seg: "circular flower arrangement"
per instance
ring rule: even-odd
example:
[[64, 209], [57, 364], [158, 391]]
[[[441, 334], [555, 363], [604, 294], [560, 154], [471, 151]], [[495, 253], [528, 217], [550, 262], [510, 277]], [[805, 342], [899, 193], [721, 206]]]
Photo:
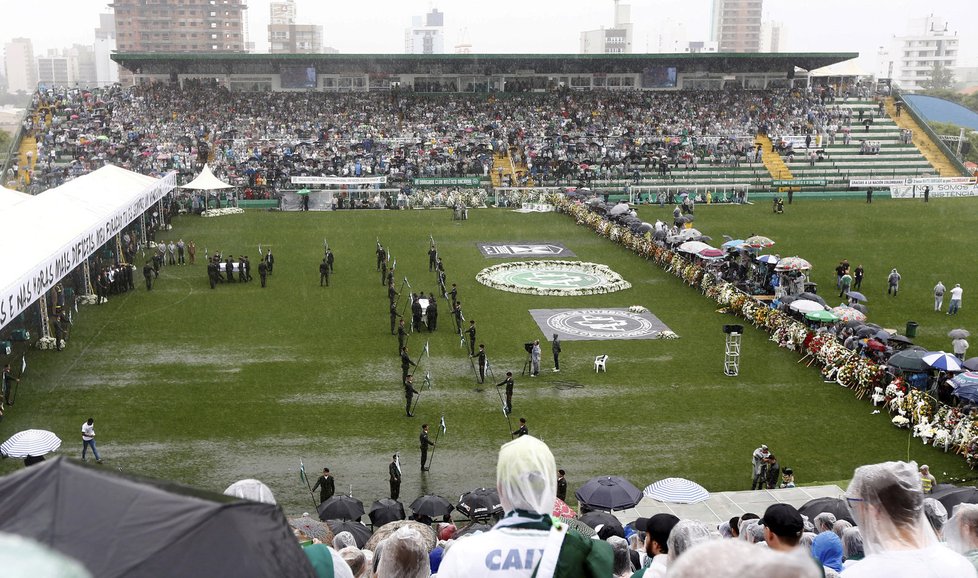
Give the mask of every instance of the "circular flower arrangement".
[[540, 260], [538, 261], [510, 262], [484, 268], [476, 277], [479, 282], [487, 286], [510, 292], [539, 295], [559, 296], [590, 295], [608, 293], [630, 288], [632, 286], [618, 274], [605, 265], [587, 262], [552, 260]]

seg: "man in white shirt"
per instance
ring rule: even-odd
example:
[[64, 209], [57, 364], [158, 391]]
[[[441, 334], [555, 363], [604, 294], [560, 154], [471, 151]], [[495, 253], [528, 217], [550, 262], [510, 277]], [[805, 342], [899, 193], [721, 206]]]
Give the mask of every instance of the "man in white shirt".
[[94, 419], [90, 417], [82, 426], [81, 428], [83, 443], [82, 460], [87, 462], [86, 454], [89, 447], [91, 448], [92, 452], [96, 459], [97, 463], [102, 464], [103, 462], [96, 448], [94, 426], [93, 428]]
[[953, 315], [957, 313], [960, 308], [961, 304], [963, 290], [959, 284], [955, 284], [954, 288], [950, 289], [950, 301], [948, 315]]

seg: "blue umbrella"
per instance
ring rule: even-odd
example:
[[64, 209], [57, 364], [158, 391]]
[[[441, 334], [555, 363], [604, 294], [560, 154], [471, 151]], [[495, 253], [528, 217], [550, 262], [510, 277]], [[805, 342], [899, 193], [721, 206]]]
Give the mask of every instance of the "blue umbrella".
[[721, 245], [721, 248], [730, 251], [736, 250], [744, 243], [744, 239], [738, 239], [736, 240], [731, 240], [726, 242]]
[[931, 367], [943, 371], [960, 371], [961, 369], [960, 360], [954, 356], [941, 351], [941, 352], [930, 353], [921, 359]]
[[961, 399], [973, 402], [978, 402], [978, 385], [964, 385], [953, 390], [953, 395]]
[[869, 302], [865, 295], [860, 292], [856, 291], [849, 291], [845, 294], [851, 298], [861, 302]]

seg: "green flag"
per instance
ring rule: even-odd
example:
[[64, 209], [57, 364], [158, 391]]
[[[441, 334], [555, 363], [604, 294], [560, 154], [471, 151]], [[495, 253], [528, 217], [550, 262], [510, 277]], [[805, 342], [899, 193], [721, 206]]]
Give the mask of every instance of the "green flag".
[[300, 467], [299, 471], [301, 480], [308, 486], [308, 482], [303, 462], [301, 458], [300, 459]]

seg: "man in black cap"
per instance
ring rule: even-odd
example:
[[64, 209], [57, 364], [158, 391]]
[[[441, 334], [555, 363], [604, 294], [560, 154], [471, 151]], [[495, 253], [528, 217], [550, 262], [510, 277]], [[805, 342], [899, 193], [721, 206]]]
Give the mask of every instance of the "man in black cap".
[[528, 435], [528, 431], [526, 419], [525, 417], [520, 417], [519, 420], [520, 425], [518, 429], [512, 432], [512, 436], [518, 438], [524, 435]]
[[334, 479], [330, 474], [329, 468], [324, 468], [323, 473], [318, 479], [312, 489], [313, 493], [317, 488], [320, 489], [320, 503], [324, 502], [333, 496], [335, 492], [335, 483]]
[[648, 518], [638, 518], [635, 523], [635, 528], [646, 533], [645, 542], [646, 553], [652, 560], [651, 565], [632, 574], [630, 578], [642, 578], [646, 573], [650, 576], [665, 576], [668, 566], [668, 549], [667, 540], [673, 528], [681, 519], [671, 514], [660, 513]]
[[787, 503], [777, 503], [768, 507], [759, 523], [764, 527], [765, 541], [771, 549], [786, 552], [790, 552], [796, 549], [800, 541], [804, 528], [803, 518], [796, 508]]

